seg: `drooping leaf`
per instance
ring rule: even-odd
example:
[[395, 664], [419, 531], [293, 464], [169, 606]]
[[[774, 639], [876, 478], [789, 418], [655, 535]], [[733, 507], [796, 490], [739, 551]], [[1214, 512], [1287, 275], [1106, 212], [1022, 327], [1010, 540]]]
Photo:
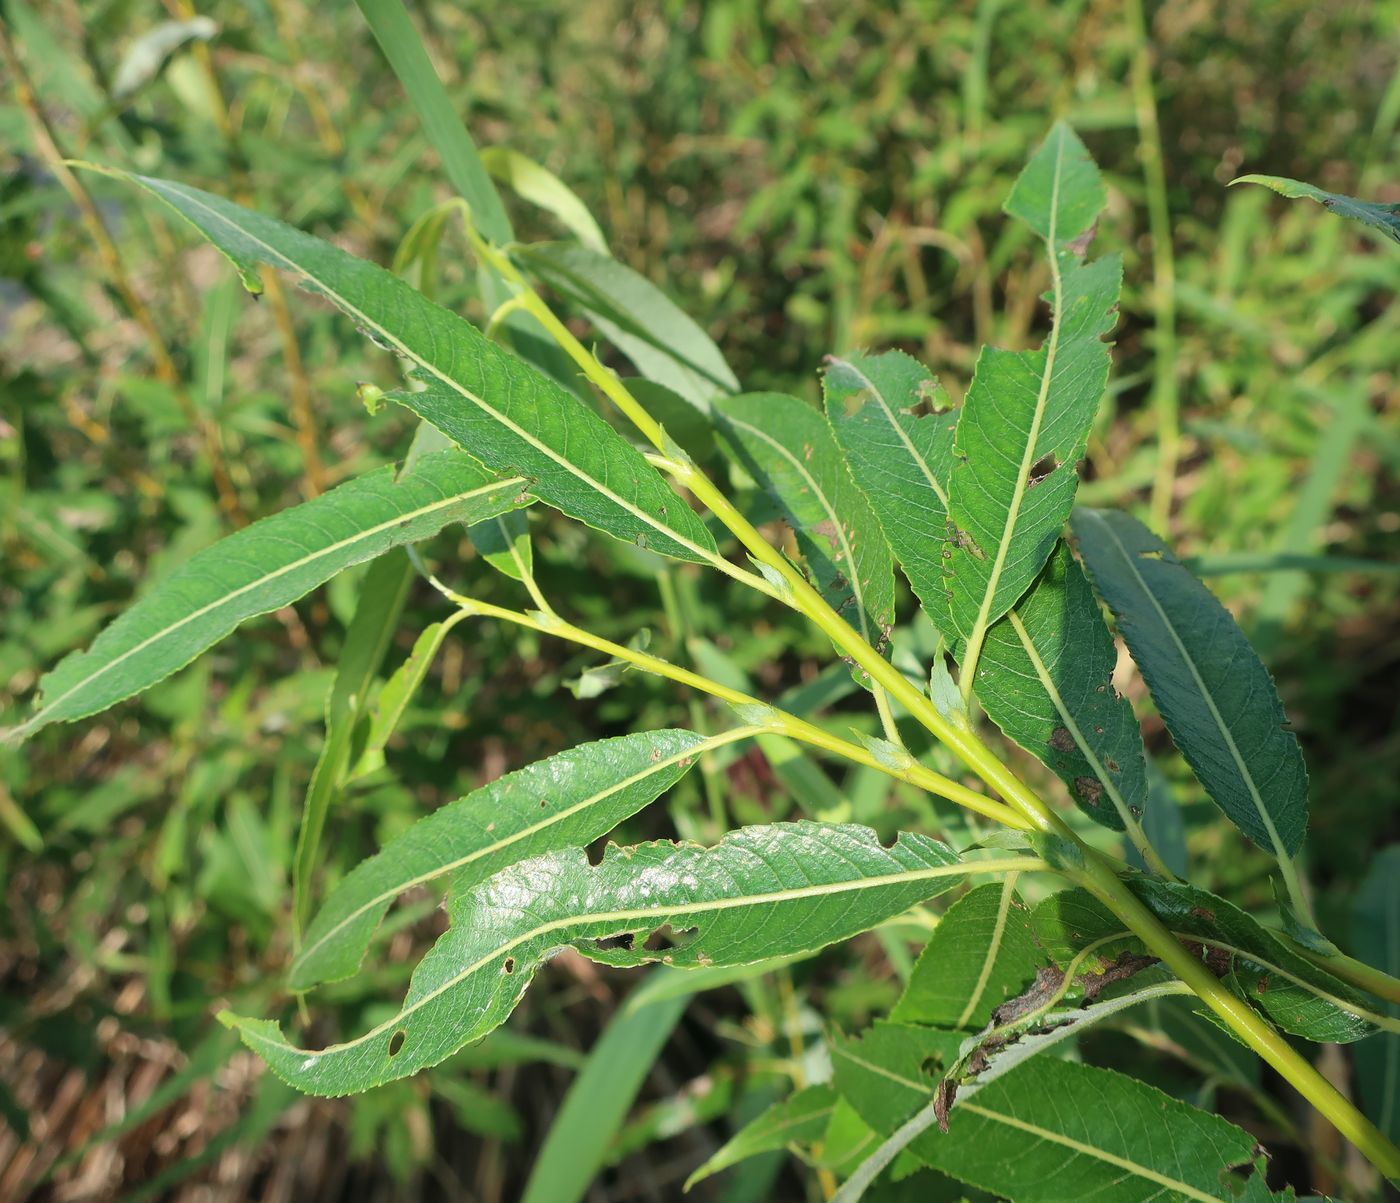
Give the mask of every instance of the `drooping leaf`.
[[1028, 223], [1046, 242], [1052, 277], [1053, 328], [1045, 344], [1035, 351], [983, 350], [958, 420], [948, 494], [951, 529], [947, 579], [952, 627], [967, 643], [966, 660], [978, 660], [987, 630], [1015, 604], [1044, 566], [1071, 511], [1078, 482], [1078, 464], [1107, 381], [1110, 357], [1105, 337], [1113, 328], [1122, 267], [1115, 255], [1086, 264], [1082, 253], [1106, 196], [1098, 172], [1083, 145], [1067, 125], [1058, 124], [1025, 168], [1006, 203], [1006, 211]]
[[1117, 652], [1088, 581], [1064, 544], [1059, 546], [1029, 591], [1004, 618], [990, 629], [976, 671], [975, 693], [989, 716], [1004, 733], [1051, 768], [1066, 783], [1080, 808], [1099, 823], [1119, 831], [1142, 815], [1147, 802], [1146, 766], [1140, 729], [1128, 701], [1117, 693], [1111, 681]]
[[704, 1179], [760, 1154], [785, 1149], [793, 1145], [808, 1146], [820, 1140], [835, 1108], [837, 1096], [831, 1085], [817, 1085], [804, 1088], [773, 1105], [739, 1131], [688, 1177], [685, 1184], [686, 1191]]
[[709, 739], [685, 730], [661, 730], [586, 743], [510, 773], [419, 820], [346, 877], [316, 916], [288, 976], [291, 989], [299, 991], [355, 973], [374, 932], [393, 899], [411, 887], [450, 874], [453, 893], [460, 893], [506, 866], [554, 850], [579, 847], [603, 835], [654, 800], [684, 776], [701, 752], [732, 736]]
[[548, 377], [490, 341], [465, 320], [429, 300], [386, 271], [278, 221], [183, 184], [127, 175], [177, 210], [236, 265], [251, 288], [257, 290], [256, 268], [259, 263], [300, 274], [305, 285], [347, 313], [374, 341], [406, 359], [423, 391], [400, 390], [387, 395], [434, 425], [484, 465], [527, 478], [527, 492], [562, 511], [620, 539], [642, 543], [661, 554], [698, 562], [713, 562], [717, 556], [713, 538], [701, 521], [636, 449], [588, 407]]
[[70, 655], [40, 681], [42, 700], [39, 711], [13, 733], [23, 738], [46, 724], [92, 715], [159, 682], [231, 632], [244, 620], [289, 604], [349, 566], [375, 558], [391, 548], [427, 538], [450, 523], [478, 521], [517, 506], [522, 481], [517, 478], [503, 480], [451, 449], [425, 457], [396, 480], [392, 467], [376, 471], [234, 533], [194, 557], [111, 623], [88, 650]]
[[551, 213], [586, 246], [600, 254], [609, 254], [607, 244], [600, 228], [585, 204], [558, 176], [530, 158], [508, 147], [489, 147], [479, 152], [482, 162], [493, 179], [508, 186], [521, 197]]
[[738, 391], [738, 382], [719, 349], [704, 331], [656, 286], [624, 264], [589, 247], [564, 243], [535, 243], [512, 252], [522, 268], [580, 308], [594, 325], [648, 378], [666, 386], [702, 408], [716, 396]]
[[[1013, 868], [1015, 861], [961, 862], [947, 846], [921, 835], [904, 834], [888, 849], [867, 828], [799, 822], [736, 830], [714, 848], [664, 842], [609, 849], [595, 867], [581, 850], [558, 851], [518, 863], [449, 900], [451, 927], [418, 965], [401, 1011], [362, 1036], [315, 1052], [287, 1044], [276, 1022], [224, 1016], [281, 1077], [307, 1093], [338, 1095], [358, 1091], [429, 1067], [499, 1025], [511, 1013], [541, 963], [558, 948], [572, 946], [589, 958], [618, 966], [661, 960], [681, 967], [740, 964], [814, 949], [851, 937], [950, 887], [969, 873]], [[651, 946], [670, 932], [670, 948]]]
[[779, 394], [748, 394], [715, 402], [718, 435], [727, 452], [772, 498], [793, 528], [814, 585], [833, 608], [873, 647], [884, 649], [894, 617], [893, 560], [886, 539], [865, 498], [855, 486], [824, 415], [797, 399]]
[[855, 481], [869, 501], [914, 592], [937, 627], [950, 635], [943, 545], [947, 536], [947, 486], [952, 464], [956, 414], [940, 412], [917, 415], [913, 410], [929, 403], [937, 412], [948, 408], [947, 398], [926, 368], [902, 352], [830, 357], [822, 381], [827, 414]]
[[1231, 186], [1246, 183], [1260, 184], [1285, 197], [1311, 199], [1335, 213], [1380, 230], [1393, 240], [1400, 243], [1400, 204], [1363, 201], [1352, 197], [1325, 191], [1311, 184], [1284, 177], [1250, 174], [1231, 181]]
[[533, 573], [533, 551], [529, 533], [528, 510], [521, 509], [508, 512], [473, 526], [469, 532], [471, 540], [481, 556], [497, 570], [520, 582]]
[[1038, 1056], [959, 1103], [950, 1118], [950, 1132], [928, 1129], [910, 1145], [911, 1151], [930, 1164], [962, 1180], [1022, 1203], [1068, 1203], [1090, 1198], [1107, 1203], [1147, 1203], [1165, 1198], [1236, 1201], [1246, 1184], [1232, 1169], [1251, 1170], [1258, 1156], [1254, 1137], [1220, 1117], [1197, 1109], [1143, 1083], [1113, 1071]]
[[1228, 611], [1188, 572], [1157, 537], [1131, 517], [1118, 512], [1078, 508], [1072, 527], [1091, 580], [1111, 611], [1176, 744], [1213, 800], [1248, 837], [1283, 861], [1299, 851], [1307, 826], [1308, 778], [1296, 736], [1286, 729], [1286, 716], [1271, 677]]
[[1014, 878], [1008, 877], [1005, 882], [980, 885], [953, 904], [943, 916], [918, 961], [902, 996], [890, 1015], [895, 1020], [952, 1029], [978, 1029], [987, 1023], [996, 1007], [1029, 985], [1043, 959], [1036, 946], [1027, 909], [1016, 894]]
[[[1364, 961], [1393, 976], [1400, 976], [1400, 845], [1392, 845], [1377, 856], [1356, 897], [1354, 913], [1354, 950]], [[1400, 1031], [1382, 1031], [1357, 1047], [1355, 1061], [1358, 1086], [1366, 1114], [1392, 1141], [1400, 1140]], [[1400, 1006], [1392, 1003], [1385, 1008], [1391, 1019], [1400, 1019]]]
[[[1374, 1032], [1369, 999], [1295, 951], [1246, 912], [1226, 900], [1191, 885], [1144, 876], [1125, 879], [1135, 895], [1234, 992], [1255, 1006], [1286, 1032], [1315, 1041], [1350, 1042]], [[1088, 965], [1108, 966], [1122, 952], [1147, 953], [1139, 941], [1125, 930], [1122, 922], [1084, 890], [1074, 889], [1047, 897], [1035, 910], [1032, 924], [1043, 947], [1062, 967], [1089, 944], [1097, 944]]]

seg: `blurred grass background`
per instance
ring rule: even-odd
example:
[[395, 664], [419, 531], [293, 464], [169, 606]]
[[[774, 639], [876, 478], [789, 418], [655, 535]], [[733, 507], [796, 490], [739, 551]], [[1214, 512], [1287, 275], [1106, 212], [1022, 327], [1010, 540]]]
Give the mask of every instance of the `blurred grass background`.
[[[1073, 120], [1107, 175], [1111, 202], [1096, 245], [1125, 254], [1126, 281], [1111, 393], [1086, 462], [1086, 497], [1151, 513], [1166, 390], [1181, 412], [1178, 469], [1157, 492], [1174, 545], [1212, 575], [1275, 671], [1313, 772], [1312, 874], [1325, 927], [1338, 935], [1371, 852], [1400, 836], [1400, 576], [1394, 571], [1400, 526], [1400, 255], [1375, 234], [1229, 179], [1253, 170], [1378, 199], [1400, 201], [1400, 4], [1253, 0], [1135, 2], [587, 1], [488, 7], [424, 1], [411, 7], [439, 73], [478, 142], [522, 151], [566, 180], [598, 218], [615, 255], [664, 288], [723, 346], [745, 387], [815, 396], [822, 355], [859, 346], [911, 350], [960, 397], [981, 344], [1032, 346], [1042, 337], [1044, 267], [999, 204], [1054, 116]], [[393, 363], [303, 293], [251, 303], [221, 261], [148, 203], [86, 177], [122, 265], [117, 273], [55, 173], [52, 152], [165, 175], [236, 197], [386, 264], [412, 221], [449, 192], [410, 106], [353, 6], [200, 3], [201, 38], [153, 56], [152, 31], [197, 16], [186, 0], [2, 0], [0, 14], [17, 60], [0, 65], [0, 712], [13, 721], [45, 667], [92, 636], [139, 588], [233, 526], [404, 453], [410, 432], [401, 414], [366, 415], [355, 386], [396, 380]], [[287, 870], [329, 681], [360, 578], [354, 574], [244, 633], [135, 703], [0, 754], [0, 1198], [514, 1199], [575, 1071], [633, 982], [572, 958], [542, 977], [506, 1033], [438, 1070], [346, 1103], [299, 1101], [266, 1078], [211, 1019], [217, 1004], [274, 1009], [287, 952]], [[360, 781], [334, 826], [332, 877], [422, 812], [503, 771], [575, 742], [646, 725], [707, 720], [661, 683], [631, 678], [591, 701], [563, 690], [591, 661], [531, 636], [474, 625], [449, 643], [387, 769]], [[793, 1079], [792, 1038], [858, 1022], [893, 998], [900, 951], [871, 937], [792, 971], [698, 999], [643, 1082], [641, 1100], [609, 1142], [594, 1199], [666, 1199], [726, 1128]], [[536, 525], [542, 583], [582, 621], [615, 638], [649, 627], [656, 646], [776, 690], [813, 682], [827, 651], [761, 603], [685, 571], [658, 572], [646, 555], [549, 520]], [[940, 822], [921, 800], [878, 782], [783, 771], [754, 751], [706, 783], [737, 821], [836, 806], [883, 827]], [[1193, 815], [1193, 868], [1202, 884], [1267, 909], [1267, 865], [1203, 807], [1150, 715], [1147, 734]], [[312, 1003], [349, 1030], [394, 999], [434, 921], [425, 901], [378, 945], [370, 971]], [[628, 833], [713, 835], [701, 784], [690, 781]], [[772, 1163], [696, 1197], [803, 1199], [802, 1178]], [[442, 248], [442, 299], [478, 317], [469, 255], [453, 233]], [[1241, 571], [1279, 554], [1388, 561], [1390, 571]], [[486, 598], [509, 590], [449, 537], [438, 547]], [[561, 236], [549, 217], [522, 203], [511, 211], [522, 239]], [[401, 652], [440, 608], [420, 590], [404, 619]]]

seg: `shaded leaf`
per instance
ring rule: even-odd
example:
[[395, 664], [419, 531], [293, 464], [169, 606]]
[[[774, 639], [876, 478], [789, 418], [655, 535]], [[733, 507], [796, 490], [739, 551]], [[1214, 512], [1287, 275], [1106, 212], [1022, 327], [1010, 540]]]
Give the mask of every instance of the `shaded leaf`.
[[960, 1103], [950, 1120], [949, 1133], [928, 1129], [910, 1145], [911, 1151], [932, 1165], [960, 1179], [1023, 1203], [1059, 1203], [1093, 1198], [1108, 1203], [1147, 1203], [1164, 1197], [1235, 1201], [1246, 1184], [1231, 1170], [1252, 1167], [1258, 1154], [1253, 1137], [1224, 1119], [1189, 1106], [1145, 1084], [1109, 1070], [1042, 1057], [1026, 1063]]
[[856, 1037], [832, 1036], [831, 1049], [834, 1085], [867, 1124], [883, 1138], [930, 1101], [945, 1068], [955, 1061], [966, 1033], [891, 1021], [880, 1021]]
[[1037, 757], [1066, 783], [1074, 800], [1086, 814], [1106, 826], [1119, 831], [1142, 815], [1147, 802], [1146, 766], [1140, 729], [1128, 701], [1117, 694], [1112, 679], [1117, 652], [1088, 581], [1064, 544], [1060, 545], [1029, 591], [1006, 617], [990, 629], [976, 672], [975, 692], [991, 720], [1010, 738]]
[[1073, 529], [1093, 586], [1108, 605], [1177, 746], [1211, 797], [1234, 823], [1257, 844], [1283, 861], [1299, 852], [1307, 827], [1308, 779], [1297, 737], [1286, 729], [1286, 716], [1271, 677], [1230, 614], [1149, 529], [1121, 512], [1079, 508], [1073, 517]]
[[40, 681], [41, 709], [12, 734], [21, 738], [49, 723], [89, 716], [152, 686], [186, 664], [247, 619], [289, 604], [351, 565], [369, 560], [396, 546], [425, 539], [452, 522], [475, 522], [519, 505], [520, 479], [500, 480], [454, 449], [426, 456], [396, 479], [393, 467], [376, 471], [225, 537], [160, 582], [105, 629], [88, 650], [70, 655]]
[[[1377, 856], [1355, 899], [1353, 939], [1357, 955], [1392, 976], [1400, 976], [1400, 845], [1392, 845]], [[1383, 1030], [1355, 1049], [1355, 1064], [1360, 1096], [1367, 1116], [1393, 1141], [1400, 1140], [1400, 1032]], [[1400, 1006], [1391, 1003], [1385, 1008], [1391, 1019], [1400, 1019]]]
[[593, 324], [634, 364], [640, 373], [702, 407], [717, 395], [738, 391], [738, 382], [725, 359], [708, 335], [656, 286], [624, 264], [589, 247], [564, 243], [538, 243], [514, 249], [513, 255], [521, 267], [582, 310]]
[[679, 498], [643, 456], [592, 410], [548, 377], [490, 341], [466, 321], [429, 300], [386, 271], [278, 221], [185, 185], [138, 176], [126, 176], [173, 206], [238, 267], [249, 287], [257, 289], [255, 268], [260, 263], [301, 274], [305, 285], [351, 316], [374, 341], [406, 359], [423, 391], [400, 390], [387, 395], [434, 425], [481, 463], [525, 477], [529, 494], [619, 539], [638, 542], [660, 553], [701, 563], [717, 559], [714, 541], [698, 515]]
[[1335, 213], [1380, 230], [1395, 241], [1400, 242], [1400, 204], [1363, 201], [1352, 197], [1325, 191], [1311, 184], [1284, 177], [1250, 174], [1231, 181], [1231, 186], [1244, 183], [1260, 184], [1287, 198], [1304, 198], [1313, 200]]
[[978, 1029], [989, 1021], [995, 1008], [1024, 989], [1034, 979], [1037, 966], [1043, 962], [1031, 929], [1030, 914], [1017, 895], [1013, 878], [977, 887], [955, 902], [944, 914], [914, 968], [904, 993], [891, 1013], [891, 1019], [954, 1029]]
[[309, 1093], [336, 1095], [362, 1090], [430, 1066], [499, 1025], [511, 1013], [541, 963], [557, 950], [570, 945], [591, 959], [614, 965], [636, 965], [658, 960], [684, 967], [740, 964], [810, 950], [853, 936], [950, 887], [969, 873], [1011, 867], [1006, 861], [961, 862], [947, 846], [926, 837], [905, 833], [888, 849], [866, 828], [802, 822], [736, 830], [714, 848], [664, 842], [609, 849], [595, 867], [580, 849], [551, 853], [511, 866], [474, 888], [454, 895], [448, 905], [452, 926], [418, 965], [401, 1011], [362, 1036], [315, 1052], [290, 1046], [275, 1022], [224, 1015], [279, 1076]]
[[873, 647], [884, 649], [894, 619], [893, 561], [882, 531], [862, 493], [855, 486], [826, 419], [820, 412], [793, 397], [765, 393], [726, 398], [715, 403], [718, 436], [727, 451], [776, 503], [793, 529], [813, 583], [830, 605]]
[[512, 772], [417, 821], [374, 856], [358, 865], [332, 894], [311, 925], [288, 976], [291, 989], [299, 991], [355, 973], [373, 933], [394, 898], [412, 887], [452, 873], [452, 892], [459, 893], [508, 865], [558, 849], [579, 847], [611, 831], [619, 822], [642, 809], [683, 777], [704, 749], [734, 739], [732, 734], [709, 739], [685, 730], [660, 730], [586, 743]]
[[492, 567], [515, 580], [522, 581], [533, 573], [533, 552], [529, 532], [528, 511], [523, 508], [505, 513], [471, 527], [469, 534], [475, 548]]
[[912, 358], [898, 351], [875, 355], [829, 356], [822, 381], [827, 414], [855, 481], [869, 501], [924, 611], [945, 634], [950, 634], [943, 545], [947, 536], [947, 483], [952, 464], [956, 414], [939, 412], [919, 416], [909, 411], [930, 403], [936, 411], [948, 409], [947, 398], [930, 372]]
[[[1369, 1016], [1369, 1001], [1354, 989], [1294, 951], [1251, 916], [1228, 901], [1189, 884], [1133, 875], [1125, 880], [1136, 896], [1235, 993], [1252, 1003], [1284, 1031], [1316, 1041], [1348, 1042], [1362, 1038], [1376, 1029]], [[1094, 943], [1097, 947], [1088, 964], [1108, 965], [1123, 951], [1146, 952], [1138, 940], [1124, 929], [1122, 922], [1084, 890], [1075, 889], [1050, 896], [1035, 909], [1032, 922], [1039, 941], [1059, 964], [1067, 965], [1074, 955]]]
[[1078, 464], [1107, 381], [1110, 358], [1105, 337], [1114, 326], [1122, 267], [1116, 255], [1085, 264], [1082, 252], [1105, 198], [1096, 167], [1069, 126], [1059, 123], [1026, 166], [1007, 201], [1005, 210], [1026, 222], [1046, 240], [1052, 275], [1053, 330], [1038, 350], [1016, 352], [984, 347], [957, 423], [954, 460], [948, 490], [951, 528], [947, 580], [952, 628], [967, 642], [966, 659], [977, 662], [988, 628], [1014, 605], [1044, 566], [1071, 510], [1078, 483]]
[[827, 1085], [809, 1086], [773, 1105], [739, 1131], [687, 1178], [684, 1189], [689, 1190], [700, 1181], [759, 1154], [785, 1149], [793, 1145], [810, 1145], [821, 1139], [836, 1105], [837, 1092]]

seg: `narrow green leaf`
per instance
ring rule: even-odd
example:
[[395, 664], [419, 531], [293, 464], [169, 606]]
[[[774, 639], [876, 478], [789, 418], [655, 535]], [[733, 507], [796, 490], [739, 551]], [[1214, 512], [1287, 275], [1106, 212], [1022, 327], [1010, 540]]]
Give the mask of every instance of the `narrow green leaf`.
[[375, 929], [395, 897], [412, 887], [451, 873], [456, 894], [513, 863], [559, 849], [579, 847], [611, 831], [619, 822], [642, 809], [683, 777], [704, 749], [735, 739], [734, 733], [708, 739], [688, 731], [672, 729], [586, 743], [510, 773], [419, 820], [346, 877], [314, 919], [288, 977], [292, 990], [303, 991], [321, 982], [347, 977], [356, 971]]
[[980, 1090], [953, 1111], [948, 1134], [930, 1128], [910, 1145], [910, 1150], [931, 1165], [969, 1183], [1023, 1203], [1068, 1203], [1090, 1198], [1107, 1203], [1143, 1203], [1164, 1198], [1235, 1203], [1246, 1183], [1234, 1170], [1250, 1170], [1259, 1154], [1253, 1137], [1222, 1118], [1187, 1105], [1146, 1084], [1108, 1070], [1040, 1056]]
[[1044, 566], [1071, 511], [1078, 482], [1078, 464], [1107, 381], [1110, 359], [1106, 337], [1115, 324], [1122, 265], [1115, 255], [1085, 264], [1082, 252], [1105, 198], [1096, 168], [1072, 129], [1058, 124], [1021, 174], [1005, 209], [1025, 221], [1046, 240], [1052, 275], [1053, 326], [1048, 341], [1036, 351], [982, 350], [957, 426], [948, 494], [951, 525], [947, 579], [952, 626], [967, 643], [967, 667], [977, 663], [988, 628], [1014, 605]]
[[310, 914], [312, 880], [327, 816], [348, 777], [355, 735], [366, 711], [371, 687], [381, 667], [415, 575], [407, 554], [395, 552], [379, 558], [365, 575], [326, 706], [326, 734], [305, 797], [293, 863], [293, 926], [298, 936]]
[[490, 147], [481, 151], [481, 159], [493, 179], [508, 186], [520, 196], [550, 213], [586, 246], [597, 253], [607, 255], [609, 251], [603, 233], [585, 204], [558, 176], [528, 157], [508, 147]]
[[[1226, 900], [1191, 885], [1142, 876], [1125, 879], [1135, 895], [1231, 989], [1259, 1009], [1284, 1031], [1315, 1041], [1351, 1042], [1375, 1032], [1374, 1014], [1366, 997], [1295, 951], [1247, 913]], [[1122, 922], [1082, 889], [1054, 894], [1037, 907], [1032, 918], [1036, 935], [1050, 956], [1063, 966], [1091, 944], [1096, 948], [1085, 968], [1107, 968], [1124, 950], [1144, 955], [1147, 950], [1123, 926]]]
[[1400, 204], [1363, 201], [1352, 197], [1325, 191], [1311, 184], [1284, 177], [1250, 174], [1231, 181], [1231, 185], [1250, 183], [1262, 185], [1285, 197], [1311, 199], [1335, 213], [1380, 230], [1393, 240], [1400, 243]]
[[629, 358], [643, 376], [666, 386], [701, 408], [718, 395], [735, 392], [740, 385], [717, 346], [702, 329], [655, 285], [617, 260], [585, 246], [562, 243], [539, 243], [518, 248], [512, 253], [520, 266], [580, 309], [608, 340]]
[[[595, 867], [580, 849], [550, 853], [512, 866], [448, 902], [452, 926], [418, 965], [402, 1010], [364, 1035], [315, 1052], [288, 1045], [276, 1022], [225, 1016], [278, 1075], [309, 1094], [347, 1094], [415, 1073], [496, 1028], [511, 1013], [541, 963], [560, 947], [572, 946], [589, 958], [618, 966], [660, 960], [683, 967], [742, 964], [814, 949], [849, 938], [954, 885], [969, 873], [1005, 870], [1016, 860], [961, 862], [944, 844], [910, 833], [886, 849], [868, 828], [805, 822], [739, 829], [712, 848], [662, 842], [609, 850]], [[672, 946], [652, 949], [650, 940], [670, 934]]]
[[[1370, 964], [1393, 976], [1400, 976], [1400, 845], [1392, 845], [1377, 856], [1355, 899], [1353, 941], [1356, 953]], [[1360, 1096], [1367, 1115], [1391, 1140], [1400, 1141], [1400, 1032], [1388, 1030], [1378, 1033], [1356, 1049], [1355, 1064]], [[1391, 1003], [1385, 1008], [1390, 1018], [1400, 1020], [1400, 1006]]]
[[630, 999], [613, 1015], [566, 1094], [532, 1166], [520, 1203], [575, 1203], [584, 1198], [605, 1159], [607, 1150], [690, 1000], [690, 994], [658, 998], [639, 1006]]
[[1078, 508], [1072, 526], [1085, 564], [1098, 594], [1106, 601], [1176, 744], [1213, 800], [1248, 837], [1284, 862], [1300, 850], [1307, 826], [1308, 780], [1297, 738], [1286, 726], [1286, 716], [1271, 677], [1228, 611], [1189, 573], [1153, 533], [1124, 513]]
[[[944, 544], [947, 537], [948, 479], [952, 467], [956, 413], [937, 412], [948, 409], [948, 400], [927, 368], [902, 352], [829, 358], [822, 381], [827, 414], [855, 481], [869, 501], [914, 592], [937, 627], [950, 637]], [[927, 404], [936, 412], [918, 416], [915, 411]]]
[[687, 1178], [684, 1189], [688, 1191], [699, 1182], [754, 1156], [795, 1146], [808, 1146], [820, 1140], [836, 1106], [837, 1093], [828, 1085], [817, 1085], [804, 1088], [773, 1105], [739, 1131]]
[[247, 619], [291, 603], [347, 567], [376, 557], [393, 547], [425, 539], [451, 522], [474, 522], [517, 506], [521, 480], [496, 478], [454, 449], [425, 457], [396, 480], [393, 467], [376, 471], [224, 538], [160, 582], [104, 630], [88, 650], [69, 656], [41, 680], [41, 709], [11, 734], [20, 739], [49, 723], [89, 716], [152, 686], [186, 664]]
[[833, 608], [876, 649], [885, 649], [894, 617], [893, 559], [883, 533], [863, 494], [856, 488], [827, 420], [820, 412], [793, 397], [765, 393], [726, 398], [715, 403], [718, 435], [726, 450], [777, 504], [793, 528], [814, 585]]
[[1117, 693], [1111, 681], [1117, 652], [1089, 583], [1062, 542], [1031, 588], [1004, 620], [990, 628], [976, 671], [975, 691], [987, 714], [1008, 737], [1033, 754], [1065, 782], [1079, 807], [1096, 821], [1117, 831], [1138, 820], [1147, 804], [1146, 764], [1140, 729], [1128, 701]]
[[1031, 931], [1029, 912], [1016, 894], [1014, 877], [1001, 882], [978, 886], [952, 905], [943, 916], [915, 966], [904, 993], [890, 1015], [894, 1020], [954, 1029], [979, 1029], [987, 1023], [996, 1007], [1020, 993], [1034, 978], [1037, 966], [1044, 962]]
[[400, 390], [387, 395], [431, 423], [483, 464], [527, 478], [529, 494], [624, 541], [635, 541], [665, 555], [698, 562], [713, 562], [717, 557], [714, 540], [697, 514], [674, 493], [655, 469], [605, 421], [557, 383], [493, 343], [462, 318], [433, 303], [388, 272], [280, 222], [185, 185], [137, 176], [123, 176], [150, 190], [188, 220], [238, 267], [248, 285], [256, 290], [256, 265], [263, 264], [301, 274], [304, 284], [352, 317], [373, 340], [407, 360], [424, 391]]
[[413, 105], [429, 141], [441, 159], [443, 170], [455, 190], [470, 204], [477, 227], [488, 240], [504, 245], [514, 237], [507, 213], [454, 103], [441, 82], [401, 0], [355, 0]]
[[831, 1040], [833, 1082], [841, 1096], [851, 1104], [859, 1116], [881, 1137], [887, 1136], [931, 1099], [945, 1068], [953, 1064], [967, 1033], [892, 1021], [878, 1021], [858, 1036], [848, 1038], [835, 1033]]

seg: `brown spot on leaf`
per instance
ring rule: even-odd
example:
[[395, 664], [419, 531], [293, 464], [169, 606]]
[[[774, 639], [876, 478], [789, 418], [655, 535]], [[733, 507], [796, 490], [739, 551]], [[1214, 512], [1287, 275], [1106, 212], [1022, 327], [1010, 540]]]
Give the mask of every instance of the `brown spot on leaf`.
[[1093, 807], [1098, 807], [1103, 793], [1103, 785], [1097, 778], [1085, 775], [1074, 778], [1074, 787], [1076, 795], [1086, 804]]
[[1074, 752], [1075, 746], [1073, 738], [1067, 727], [1059, 726], [1053, 730], [1049, 742], [1051, 748], [1062, 753]]

